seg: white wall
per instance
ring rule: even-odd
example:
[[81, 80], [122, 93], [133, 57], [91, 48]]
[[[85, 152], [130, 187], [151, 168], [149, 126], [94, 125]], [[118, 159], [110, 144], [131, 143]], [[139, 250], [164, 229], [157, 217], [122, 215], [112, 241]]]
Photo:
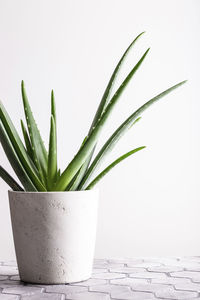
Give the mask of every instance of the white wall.
[[[121, 73], [120, 81], [149, 46], [151, 50], [143, 65], [123, 95], [102, 137], [101, 142], [135, 109], [157, 93], [182, 80], [189, 79], [188, 83], [156, 105], [143, 115], [142, 119], [121, 141], [104, 165], [121, 154], [137, 146], [145, 145], [148, 147], [125, 162], [106, 177], [99, 186], [101, 191], [96, 253], [97, 257], [115, 257], [189, 255], [200, 254], [199, 219], [200, 201], [199, 177], [200, 169], [200, 138], [199, 134], [200, 122], [200, 99], [199, 95], [200, 61], [199, 57], [200, 45], [200, 2], [196, 0], [122, 0], [81, 1], [75, 0], [33, 0], [0, 0], [0, 96], [18, 129], [19, 121], [23, 114], [20, 92], [20, 81], [24, 78], [31, 104], [43, 136], [47, 144], [48, 139], [50, 104], [50, 92], [53, 87], [56, 96], [59, 134], [58, 139], [59, 161], [62, 168], [69, 162], [86, 134], [108, 79], [120, 56], [133, 38], [142, 31], [147, 31], [130, 55]], [[12, 259], [14, 254], [7, 195], [7, 186], [1, 180], [0, 185], [1, 192], [0, 207], [0, 259]], [[1, 163], [13, 174], [1, 148]]]

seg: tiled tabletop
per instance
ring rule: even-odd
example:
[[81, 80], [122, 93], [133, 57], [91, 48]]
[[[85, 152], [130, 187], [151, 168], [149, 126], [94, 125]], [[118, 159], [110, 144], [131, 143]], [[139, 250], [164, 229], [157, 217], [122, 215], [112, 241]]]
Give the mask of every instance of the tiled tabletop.
[[66, 299], [77, 300], [107, 300], [116, 299], [126, 300], [175, 299], [200, 300], [200, 255], [195, 257], [175, 258], [146, 258], [124, 259], [95, 259], [92, 278], [87, 281], [74, 284], [58, 285], [39, 285], [25, 284], [19, 280], [16, 262], [0, 262], [0, 300], [62, 300]]

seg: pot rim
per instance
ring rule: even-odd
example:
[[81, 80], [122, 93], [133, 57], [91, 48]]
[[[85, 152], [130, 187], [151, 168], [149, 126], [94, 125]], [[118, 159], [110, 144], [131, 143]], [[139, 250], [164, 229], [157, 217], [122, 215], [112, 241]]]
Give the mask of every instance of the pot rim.
[[64, 194], [77, 193], [81, 194], [82, 193], [89, 193], [93, 192], [94, 194], [94, 192], [99, 193], [99, 189], [98, 188], [94, 188], [96, 189], [89, 190], [67, 191], [43, 191], [45, 192], [38, 191], [32, 192], [34, 191], [18, 191], [8, 190], [8, 193], [13, 194], [55, 194], [59, 193], [59, 194], [63, 193]]

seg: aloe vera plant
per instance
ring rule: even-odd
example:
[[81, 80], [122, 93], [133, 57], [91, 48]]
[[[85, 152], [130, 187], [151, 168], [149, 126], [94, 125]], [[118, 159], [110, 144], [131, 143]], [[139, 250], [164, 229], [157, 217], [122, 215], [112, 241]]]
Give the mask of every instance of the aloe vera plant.
[[135, 153], [145, 148], [143, 145], [124, 154], [110, 164], [94, 178], [94, 173], [100, 165], [102, 161], [128, 129], [129, 129], [141, 118], [140, 116], [146, 109], [169, 93], [185, 83], [187, 81], [182, 81], [149, 100], [129, 116], [115, 131], [108, 139], [93, 159], [98, 139], [112, 111], [119, 100], [121, 95], [128, 84], [147, 56], [149, 50], [148, 48], [115, 92], [112, 93], [113, 86], [118, 75], [121, 66], [125, 60], [129, 52], [143, 33], [143, 32], [136, 37], [123, 54], [112, 75], [106, 88], [88, 133], [75, 156], [62, 173], [57, 165], [57, 134], [55, 101], [53, 90], [51, 94], [51, 111], [50, 124], [49, 145], [48, 152], [46, 149], [42, 139], [30, 107], [25, 88], [24, 82], [21, 83], [21, 88], [26, 124], [21, 119], [21, 125], [24, 142], [21, 139], [1, 101], [0, 104], [0, 138], [2, 146], [9, 161], [19, 180], [21, 185], [15, 181], [1, 165], [0, 168], [0, 175], [5, 182], [15, 191], [43, 191], [56, 191], [87, 190], [93, 188], [110, 170], [120, 162]]

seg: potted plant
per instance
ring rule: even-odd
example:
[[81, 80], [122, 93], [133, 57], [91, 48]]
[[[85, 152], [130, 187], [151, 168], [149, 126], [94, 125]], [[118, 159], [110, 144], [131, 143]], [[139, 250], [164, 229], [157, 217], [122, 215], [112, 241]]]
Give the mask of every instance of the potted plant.
[[146, 51], [124, 80], [116, 91], [112, 94], [112, 87], [117, 77], [120, 68], [130, 50], [138, 39], [144, 33], [140, 33], [125, 51], [114, 71], [104, 93], [88, 133], [75, 156], [63, 172], [58, 169], [57, 164], [56, 113], [55, 107], [54, 92], [51, 93], [51, 119], [50, 124], [49, 147], [47, 152], [30, 108], [23, 80], [21, 86], [23, 105], [27, 127], [21, 119], [21, 125], [24, 141], [23, 143], [2, 103], [0, 105], [0, 135], [1, 143], [9, 161], [21, 184], [17, 183], [1, 165], [0, 174], [3, 180], [10, 186], [9, 199], [13, 232], [17, 261], [21, 280], [26, 282], [52, 284], [77, 282], [88, 279], [91, 275], [96, 231], [98, 196], [98, 191], [92, 188], [116, 165], [131, 155], [145, 148], [144, 146], [132, 150], [121, 156], [102, 171], [96, 177], [92, 178], [93, 173], [125, 132], [130, 128], [140, 119], [140, 115], [150, 106], [175, 89], [185, 83], [185, 80], [171, 87], [148, 101], [134, 112], [119, 126], [102, 147], [93, 159], [94, 151], [100, 134], [113, 109], [117, 103], [123, 91], [143, 62], [149, 50]]

